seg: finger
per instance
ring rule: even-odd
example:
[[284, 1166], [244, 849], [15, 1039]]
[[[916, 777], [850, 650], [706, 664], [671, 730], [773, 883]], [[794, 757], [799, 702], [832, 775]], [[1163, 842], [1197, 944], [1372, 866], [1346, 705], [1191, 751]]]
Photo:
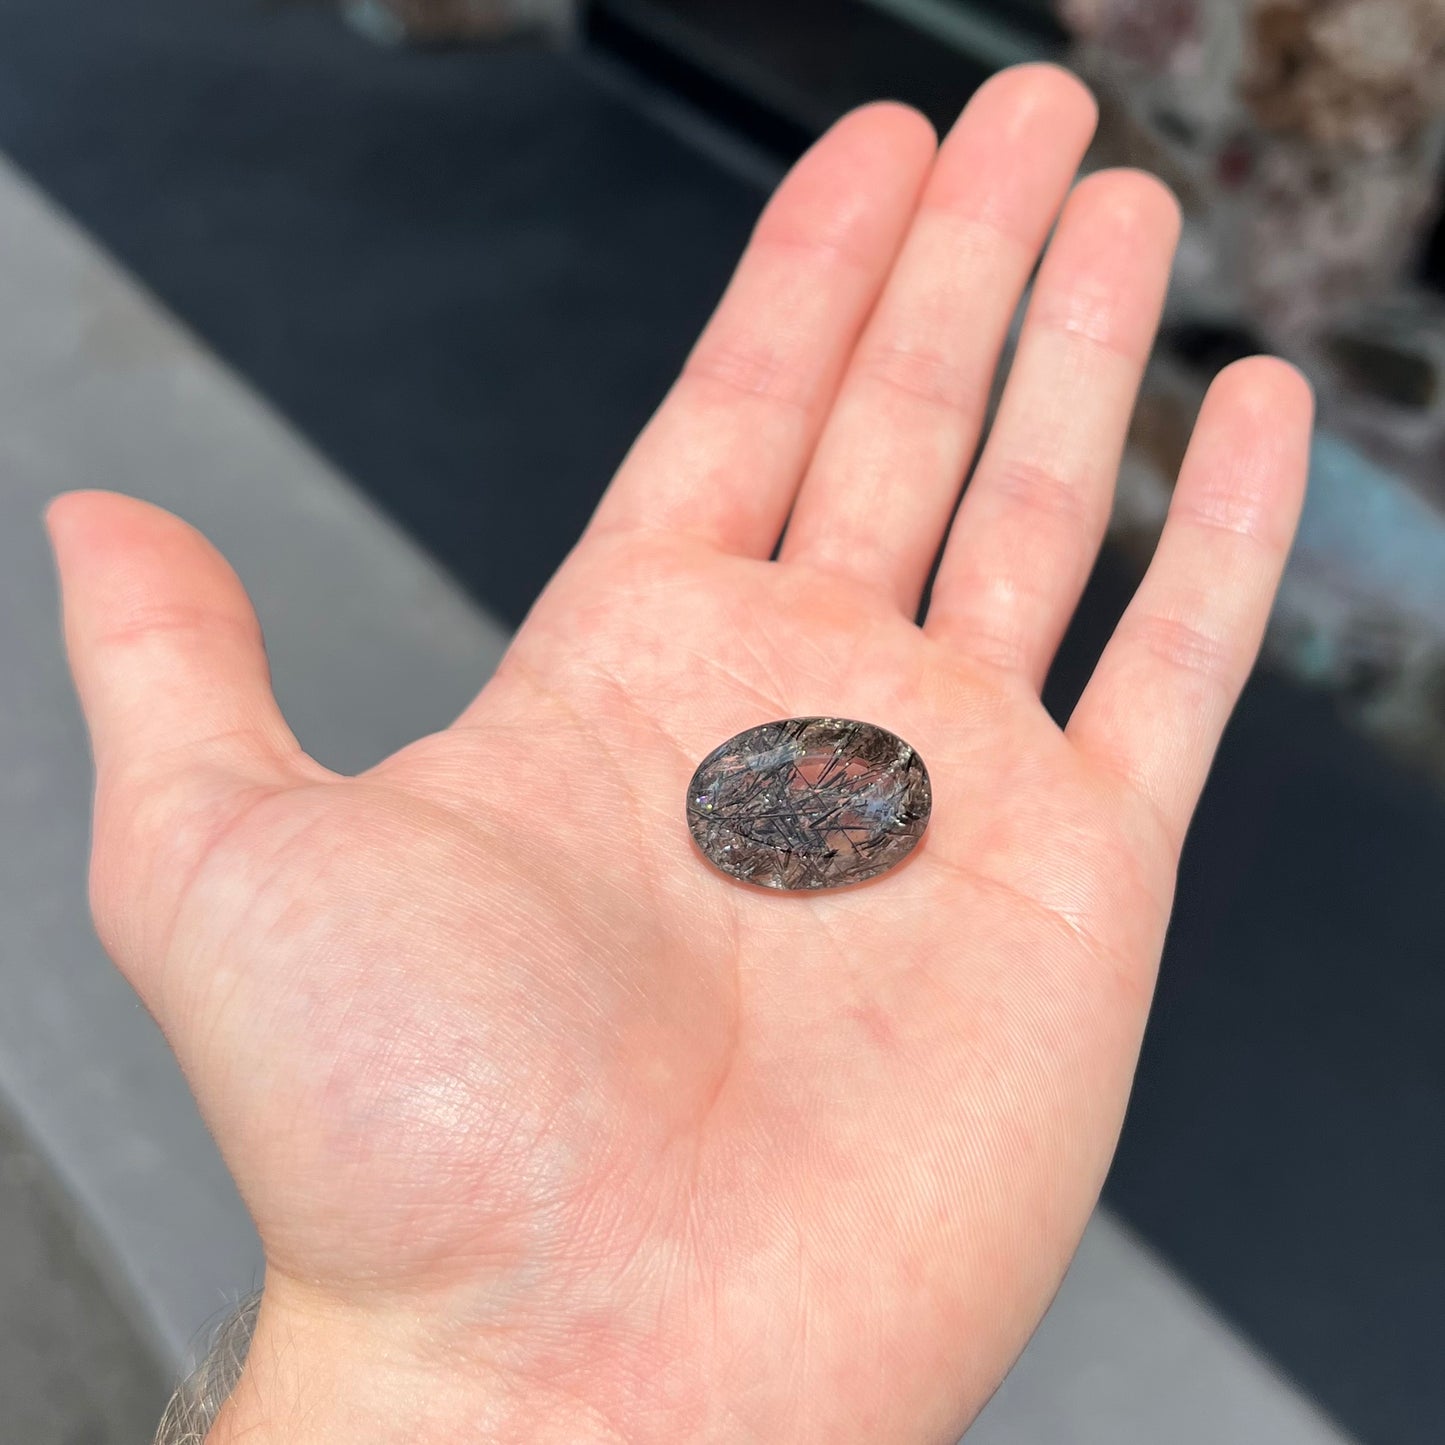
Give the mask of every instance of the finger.
[[1312, 398], [1308, 385], [1293, 368], [1271, 358], [1256, 358], [1233, 365], [1219, 377], [1206, 399], [1180, 478], [1156, 555], [1068, 725], [1068, 734], [1081, 751], [1125, 781], [1147, 802], [1176, 847], [1181, 842], [1226, 721], [1254, 663], [1299, 517], [1308, 467]]
[[1070, 199], [1038, 278], [998, 416], [954, 523], [930, 600], [927, 630], [980, 660], [1023, 675], [1040, 688], [1094, 562], [1106, 525], [1130, 418], [1161, 314], [1180, 226], [1178, 205], [1163, 184], [1140, 172], [1103, 172], [1081, 183]]
[[666, 400], [631, 452], [598, 509], [592, 530], [652, 529], [695, 535], [730, 551], [761, 556], [771, 555], [851, 348], [897, 253], [936, 151], [933, 130], [919, 114], [899, 105], [879, 103], [845, 117], [801, 160], [768, 205], [726, 294]]
[[172, 515], [140, 501], [101, 491], [65, 494], [50, 505], [47, 519], [62, 584], [66, 643], [102, 783], [124, 778], [144, 781], [179, 772], [200, 760], [253, 771], [300, 754], [274, 700], [259, 626], [241, 583], [219, 553], [196, 531]]
[[883, 588], [912, 616], [974, 452], [1000, 354], [1020, 297], [1093, 131], [1097, 110], [1083, 83], [1052, 65], [1029, 65], [1004, 72], [979, 89], [945, 142], [898, 263], [854, 356], [787, 526], [782, 560], [802, 562]]

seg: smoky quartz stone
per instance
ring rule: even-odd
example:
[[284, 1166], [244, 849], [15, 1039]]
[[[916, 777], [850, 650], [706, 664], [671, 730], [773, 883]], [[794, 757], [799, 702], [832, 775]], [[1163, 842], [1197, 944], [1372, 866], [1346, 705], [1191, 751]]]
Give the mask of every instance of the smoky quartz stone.
[[931, 787], [927, 770], [915, 750], [895, 734], [870, 724], [838, 718], [806, 717], [763, 724], [730, 738], [705, 758], [692, 777], [687, 799], [687, 818], [692, 835], [706, 858], [724, 873], [763, 887], [800, 891], [838, 887], [874, 877], [898, 864], [913, 851], [924, 833], [931, 813]]

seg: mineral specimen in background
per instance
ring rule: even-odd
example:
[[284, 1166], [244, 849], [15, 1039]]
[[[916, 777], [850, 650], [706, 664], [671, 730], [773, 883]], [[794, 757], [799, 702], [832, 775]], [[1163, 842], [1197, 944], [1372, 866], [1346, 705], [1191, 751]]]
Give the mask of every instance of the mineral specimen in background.
[[1106, 107], [1100, 155], [1152, 163], [1182, 191], [1193, 225], [1191, 261], [1233, 307], [1285, 345], [1307, 342], [1401, 288], [1409, 288], [1427, 229], [1437, 213], [1441, 161], [1445, 154], [1445, 0], [1065, 0], [1062, 11], [1077, 33], [1076, 64], [1097, 86]]
[[1185, 205], [1186, 230], [1163, 343], [1145, 388], [1116, 512], [1116, 532], [1143, 554], [1153, 542], [1202, 389], [1217, 364], [1251, 350], [1275, 350], [1302, 364], [1321, 392], [1321, 429], [1306, 514], [1271, 636], [1271, 655], [1297, 677], [1333, 688], [1367, 729], [1428, 762], [1445, 779], [1445, 302], [1417, 279], [1426, 238], [1438, 219], [1445, 148], [1445, 0], [1061, 0], [1060, 13], [1077, 38], [1072, 62], [1100, 93], [1102, 114], [1096, 162], [1143, 164], [1171, 181]]

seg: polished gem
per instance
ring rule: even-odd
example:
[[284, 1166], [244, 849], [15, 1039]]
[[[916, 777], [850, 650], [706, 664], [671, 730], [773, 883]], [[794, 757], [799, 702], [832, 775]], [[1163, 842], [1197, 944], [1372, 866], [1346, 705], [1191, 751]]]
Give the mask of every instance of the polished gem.
[[687, 800], [688, 823], [694, 839], [709, 861], [729, 875], [767, 888], [809, 890], [835, 887], [871, 878], [895, 866], [915, 848], [928, 825], [932, 790], [926, 768], [914, 749], [894, 734], [868, 723], [812, 716], [764, 724], [730, 738], [705, 758], [692, 777]]

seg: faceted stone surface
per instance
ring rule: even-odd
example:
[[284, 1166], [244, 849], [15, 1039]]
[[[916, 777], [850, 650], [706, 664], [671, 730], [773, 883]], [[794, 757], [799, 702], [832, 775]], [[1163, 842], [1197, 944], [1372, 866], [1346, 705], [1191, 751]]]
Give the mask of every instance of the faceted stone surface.
[[812, 890], [841, 886], [871, 878], [896, 865], [914, 849], [926, 829], [931, 811], [931, 786], [925, 766], [913, 748], [891, 732], [867, 723], [815, 716], [768, 723], [737, 734], [705, 757], [692, 778], [686, 803], [690, 832], [707, 858], [726, 874], [761, 886], [790, 890]]

